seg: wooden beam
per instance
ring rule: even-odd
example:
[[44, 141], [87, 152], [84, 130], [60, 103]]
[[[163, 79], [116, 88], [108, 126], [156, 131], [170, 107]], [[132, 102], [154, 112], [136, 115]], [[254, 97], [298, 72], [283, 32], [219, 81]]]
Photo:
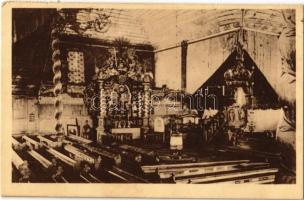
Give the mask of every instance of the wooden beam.
[[[211, 35], [205, 36], [204, 37], [192, 40], [190, 40], [188, 41], [188, 45], [189, 45], [199, 42], [209, 39], [221, 36], [227, 34], [238, 31], [239, 30], [241, 29], [239, 28], [235, 28], [233, 29], [217, 33]], [[154, 53], [158, 53], [164, 51], [170, 50], [176, 48], [181, 47], [181, 44], [176, 44], [178, 45], [175, 45], [168, 47], [160, 49], [154, 51]]]
[[[199, 42], [209, 39], [211, 39], [217, 37], [234, 32], [235, 32], [241, 29], [238, 27], [233, 29], [221, 32], [210, 35], [200, 38], [188, 41], [188, 45], [190, 45]], [[271, 32], [259, 30], [246, 27], [242, 28], [247, 31], [251, 31], [266, 34], [268, 35], [279, 36], [279, 34]], [[158, 53], [160, 52], [169, 50], [174, 49], [182, 46], [180, 45], [182, 44], [179, 44], [175, 45], [168, 47], [155, 50], [154, 53]]]
[[[101, 45], [93, 44], [89, 44], [77, 42], [72, 42], [62, 41], [59, 43], [66, 44], [71, 44], [83, 46], [90, 47], [104, 48], [108, 49], [112, 49], [115, 47], [113, 46]], [[135, 51], [142, 52], [154, 52], [149, 50], [136, 49], [135, 50]]]
[[186, 40], [185, 40], [181, 42], [181, 87], [182, 91], [185, 91], [186, 89], [186, 84], [187, 80], [186, 82], [187, 65], [187, 54], [188, 44]]

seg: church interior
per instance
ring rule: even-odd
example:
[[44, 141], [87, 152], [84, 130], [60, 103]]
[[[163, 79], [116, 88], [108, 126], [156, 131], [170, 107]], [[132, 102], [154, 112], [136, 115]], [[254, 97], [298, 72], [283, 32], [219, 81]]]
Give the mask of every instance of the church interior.
[[[292, 144], [284, 146], [277, 138], [282, 116], [288, 116], [292, 128], [287, 131], [295, 138], [295, 90], [292, 83], [295, 79], [295, 39], [291, 32], [294, 28], [295, 10], [251, 9], [96, 9], [92, 8], [78, 9], [12, 9], [12, 108], [13, 116], [12, 139], [12, 182], [47, 183], [183, 183], [187, 184], [204, 183], [246, 183], [269, 184], [294, 183], [295, 157]], [[282, 82], [282, 74], [293, 77], [292, 81]]]

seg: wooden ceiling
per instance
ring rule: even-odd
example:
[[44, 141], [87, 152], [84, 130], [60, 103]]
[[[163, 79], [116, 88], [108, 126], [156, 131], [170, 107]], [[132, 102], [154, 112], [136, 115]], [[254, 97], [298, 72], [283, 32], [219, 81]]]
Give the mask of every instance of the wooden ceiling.
[[[244, 27], [248, 28], [254, 31], [260, 31], [269, 33], [274, 35], [278, 35], [286, 24], [283, 15], [283, 10], [262, 9], [256, 10], [250, 9], [246, 10], [242, 13], [242, 9], [172, 9], [168, 10], [160, 9], [103, 9], [105, 10], [89, 12], [84, 10], [78, 13], [77, 19], [80, 24], [84, 24], [89, 20], [95, 19], [98, 14], [97, 12], [102, 12], [109, 16], [110, 23], [106, 28], [106, 32], [99, 32], [88, 29], [84, 34], [89, 37], [107, 40], [113, 40], [120, 37], [124, 37], [133, 43], [146, 44], [152, 44], [156, 49], [165, 48], [169, 46], [175, 45], [183, 40], [192, 40], [213, 34], [239, 27], [242, 23], [242, 18]], [[288, 17], [294, 18], [295, 12], [284, 10], [284, 13], [288, 13]], [[73, 34], [73, 31], [68, 32]], [[36, 21], [31, 20], [37, 24]]]
[[[162, 10], [151, 10], [147, 12], [143, 10], [132, 11], [137, 18], [140, 18], [151, 42], [158, 48], [163, 48], [171, 44], [180, 42], [183, 40], [191, 40], [235, 28], [240, 27], [242, 20], [242, 10], [238, 9], [214, 9], [210, 10], [172, 10], [168, 11]], [[258, 31], [263, 31], [277, 36], [285, 25], [285, 22], [282, 14], [282, 10], [268, 10], [265, 9], [261, 10], [244, 10], [243, 15], [243, 26]]]
[[[92, 29], [86, 30], [84, 33], [86, 36], [98, 39], [107, 40], [112, 40], [123, 37], [123, 38], [127, 39], [131, 42], [137, 44], [150, 44], [149, 38], [147, 36], [141, 24], [140, 19], [133, 15], [129, 10], [109, 9], [98, 11], [94, 11], [92, 12], [84, 10], [78, 13], [77, 20], [80, 24], [85, 24], [88, 20], [93, 20], [97, 17], [98, 13], [96, 12], [101, 12], [110, 17], [109, 18], [110, 23], [108, 24], [102, 32], [96, 31]], [[68, 29], [68, 33], [76, 33], [73, 31]]]
[[[241, 24], [243, 18], [243, 25], [249, 29], [271, 33], [277, 36], [285, 25], [285, 22], [282, 14], [282, 10], [273, 10], [269, 9], [251, 10], [253, 9], [244, 10], [243, 15], [241, 9], [217, 9], [173, 10], [150, 9], [126, 10], [109, 9], [103, 11], [110, 15], [111, 25], [106, 33], [97, 33], [93, 31], [86, 32], [93, 37], [112, 40], [118, 37], [124, 37], [135, 43], [145, 43], [154, 45], [157, 49], [162, 48], [179, 43], [183, 40], [191, 40], [239, 27]], [[82, 13], [79, 17], [80, 23], [85, 23], [87, 17], [94, 17], [94, 15], [87, 13]], [[295, 15], [292, 11], [290, 15]]]

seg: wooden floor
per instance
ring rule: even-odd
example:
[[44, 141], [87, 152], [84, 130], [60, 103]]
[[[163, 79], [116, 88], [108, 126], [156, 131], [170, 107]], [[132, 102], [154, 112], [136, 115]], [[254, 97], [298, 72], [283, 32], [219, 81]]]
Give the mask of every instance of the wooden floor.
[[[241, 143], [237, 146], [201, 145], [197, 146], [186, 146], [182, 151], [170, 150], [169, 145], [163, 144], [145, 144], [139, 141], [129, 144], [101, 145], [93, 143], [75, 141], [68, 138], [64, 139], [64, 144], [60, 147], [50, 142], [53, 146], [49, 146], [45, 143], [41, 146], [40, 140], [46, 141], [40, 137], [32, 136], [13, 139], [14, 145], [23, 144], [32, 146], [33, 150], [28, 150], [28, 148], [14, 149], [22, 160], [30, 160], [30, 166], [35, 176], [46, 177], [37, 181], [53, 182], [50, 169], [52, 159], [55, 158], [59, 160], [65, 171], [70, 171], [62, 178], [67, 182], [102, 183], [222, 183], [276, 183], [276, 175], [281, 172], [279, 160], [281, 156], [270, 147], [271, 151], [262, 151], [256, 146], [250, 149], [246, 143], [252, 144], [248, 140], [239, 142]], [[93, 168], [98, 156], [102, 157], [103, 167], [98, 171], [93, 170], [88, 173], [83, 174], [83, 164], [77, 168], [79, 160], [83, 163], [87, 163]], [[14, 181], [18, 183], [18, 165], [15, 164], [13, 172]], [[246, 144], [244, 148], [241, 144]]]

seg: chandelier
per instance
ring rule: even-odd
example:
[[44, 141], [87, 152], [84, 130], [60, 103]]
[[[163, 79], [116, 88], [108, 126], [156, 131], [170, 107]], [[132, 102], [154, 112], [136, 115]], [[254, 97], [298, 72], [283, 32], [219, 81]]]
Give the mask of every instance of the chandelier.
[[251, 78], [252, 72], [245, 68], [243, 62], [241, 61], [236, 61], [236, 64], [234, 65], [224, 73], [224, 77], [226, 85], [229, 86], [241, 86], [248, 85]]
[[252, 75], [251, 71], [245, 68], [244, 63], [244, 54], [243, 45], [244, 35], [243, 24], [244, 12], [242, 9], [242, 21], [240, 29], [238, 33], [237, 39], [235, 47], [236, 51], [235, 64], [228, 69], [224, 74], [224, 79], [227, 86], [232, 86], [236, 87], [241, 86], [248, 86]]

